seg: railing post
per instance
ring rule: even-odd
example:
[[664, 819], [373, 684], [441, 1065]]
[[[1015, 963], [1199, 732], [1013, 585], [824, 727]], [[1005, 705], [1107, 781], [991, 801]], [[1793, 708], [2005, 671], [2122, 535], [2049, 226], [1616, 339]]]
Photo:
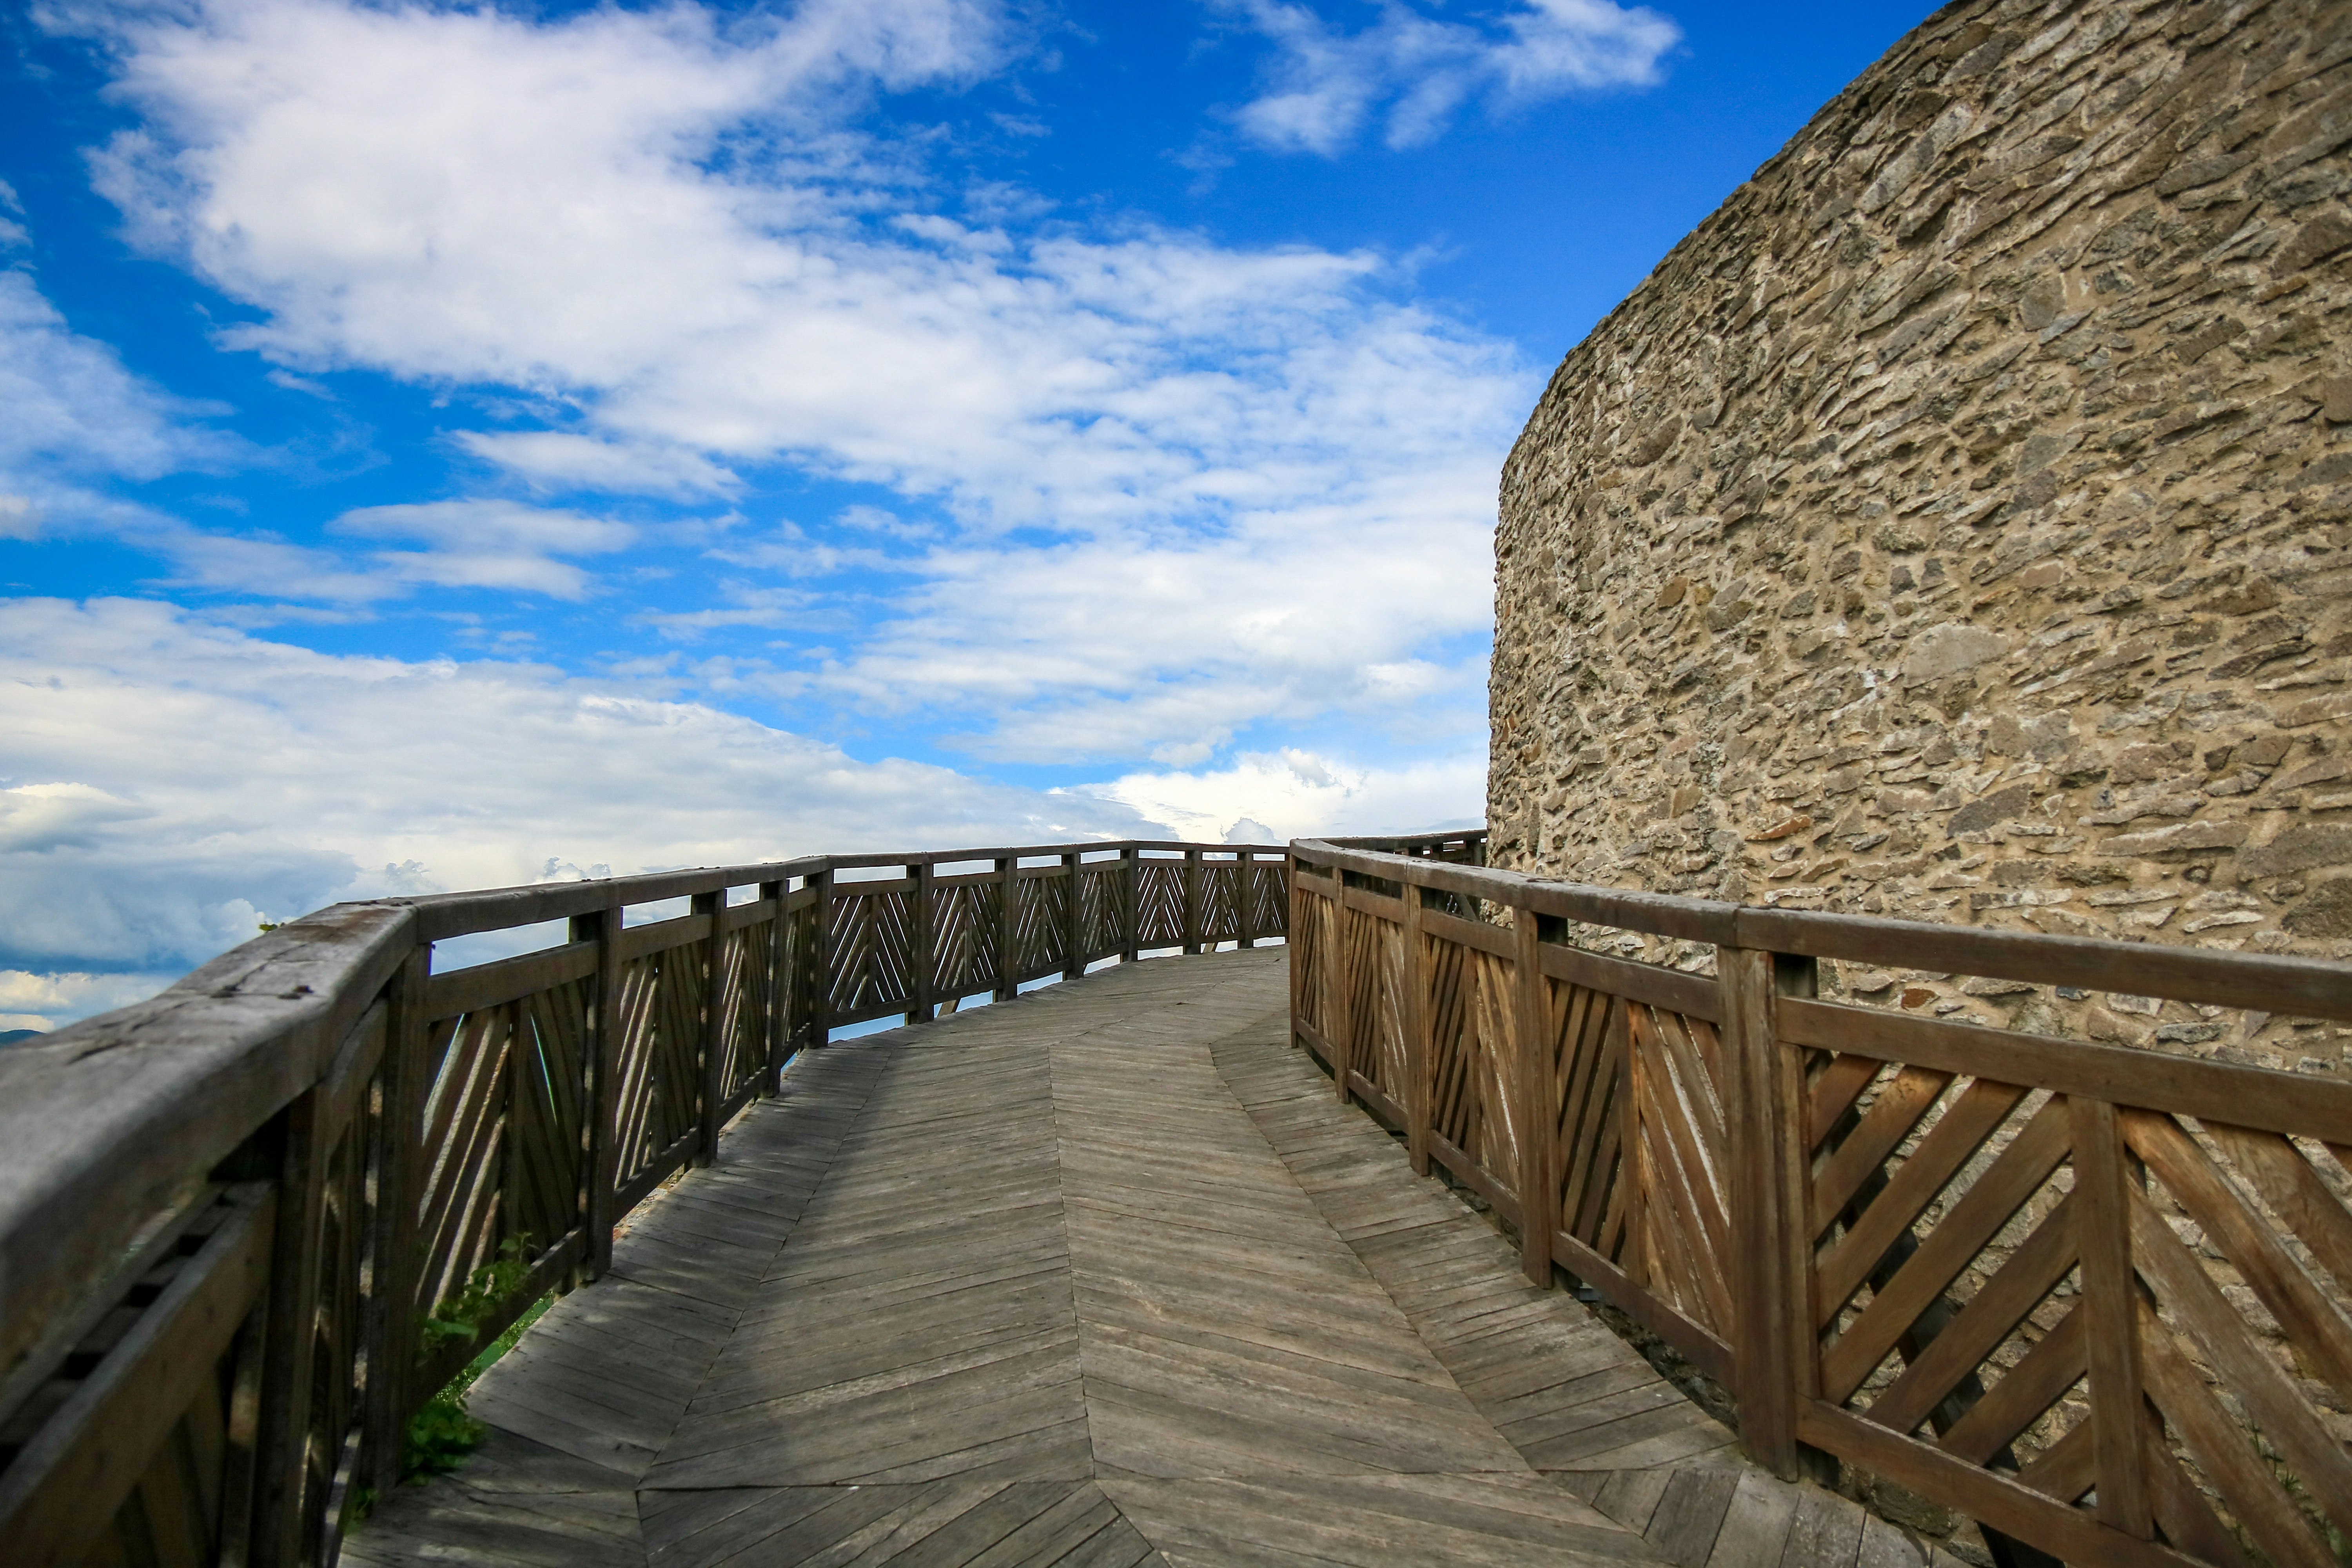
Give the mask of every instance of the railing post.
[[1619, 1260], [1621, 1269], [1633, 1283], [1643, 1286], [1650, 1284], [1647, 1257], [1647, 1181], [1643, 1156], [1641, 1104], [1643, 1068], [1637, 1043], [1631, 1029], [1630, 1003], [1621, 996], [1609, 1001], [1603, 1026], [1606, 1036], [1605, 1054], [1618, 1065], [1620, 1079], [1615, 1108], [1620, 1148], [1623, 1240]]
[[996, 985], [992, 994], [992, 1000], [1001, 1002], [1011, 1000], [1018, 994], [1014, 978], [1017, 955], [1016, 921], [1019, 897], [1018, 879], [1018, 856], [1000, 858], [993, 864], [999, 881], [999, 917], [996, 934]]
[[283, 1141], [263, 1341], [259, 1418], [256, 1451], [257, 1525], [252, 1539], [255, 1568], [290, 1568], [309, 1557], [303, 1539], [310, 1408], [318, 1358], [314, 1352], [320, 1268], [320, 1245], [325, 1194], [326, 1128], [320, 1126], [328, 1095], [316, 1084], [283, 1111]]
[[367, 1446], [374, 1464], [365, 1482], [383, 1495], [401, 1480], [403, 1433], [415, 1401], [410, 1389], [418, 1340], [418, 1209], [421, 1202], [423, 1107], [431, 1086], [425, 1059], [425, 986], [430, 970], [431, 944], [420, 942], [407, 956], [390, 987], [384, 1113], [389, 1126], [380, 1178], [377, 1294], [382, 1303], [380, 1342], [370, 1346]]
[[598, 942], [594, 1000], [590, 1029], [589, 1058], [592, 1063], [588, 1122], [585, 1280], [594, 1281], [609, 1271], [612, 1259], [618, 1110], [618, 1078], [623, 1026], [621, 1013], [622, 973], [617, 946], [623, 925], [623, 906], [616, 900], [594, 914], [574, 917], [571, 927], [573, 940]]
[[921, 861], [908, 868], [913, 873], [910, 970], [911, 1006], [903, 1016], [908, 1025], [931, 1020], [936, 1004], [935, 944], [933, 924], [934, 862]]
[[[1515, 1034], [1518, 1049], [1517, 1089], [1521, 1109], [1521, 1145], [1517, 1181], [1521, 1216], [1522, 1268], [1530, 1282], [1548, 1286], [1551, 1279], [1551, 1242], [1559, 1184], [1555, 1174], [1559, 1114], [1551, 1046], [1549, 986], [1542, 971], [1541, 931], [1543, 918], [1524, 905], [1514, 909], [1514, 963]], [[1417, 901], [1418, 889], [1407, 882], [1404, 891]]]
[[1198, 954], [1202, 951], [1202, 851], [1196, 848], [1184, 850], [1183, 893], [1183, 952], [1188, 955]]
[[1119, 850], [1124, 905], [1120, 914], [1120, 928], [1124, 941], [1119, 954], [1122, 963], [1137, 962], [1139, 950], [1140, 895], [1140, 858], [1139, 850], [1131, 846]]
[[1236, 851], [1236, 927], [1238, 947], [1244, 950], [1254, 949], [1255, 938], [1254, 895], [1254, 859], [1252, 851], [1244, 847]]
[[1430, 1066], [1423, 947], [1423, 898], [1421, 885], [1408, 879], [1402, 883], [1403, 904], [1402, 938], [1402, 1014], [1406, 1071], [1404, 1102], [1407, 1146], [1411, 1167], [1417, 1177], [1430, 1174], [1430, 1110], [1433, 1096]]
[[2140, 1363], [2139, 1288], [2135, 1277], [2131, 1250], [2128, 1160], [2114, 1103], [2069, 1095], [2067, 1108], [2073, 1147], [2074, 1226], [2081, 1272], [2082, 1306], [2089, 1328], [2085, 1339], [2099, 1518], [2104, 1524], [2144, 1541], [2153, 1535], [2149, 1488], [2144, 1456], [2144, 1398]]
[[1060, 858], [1068, 888], [1062, 931], [1063, 953], [1062, 977], [1066, 980], [1082, 976], [1087, 969], [1082, 942], [1083, 928], [1081, 900], [1082, 860], [1080, 852], [1065, 853]]
[[835, 872], [830, 866], [808, 879], [808, 884], [816, 889], [813, 905], [814, 926], [811, 943], [812, 971], [808, 1011], [811, 1046], [821, 1047], [828, 1044], [832, 1016], [833, 907], [835, 900]]
[[1343, 1106], [1354, 1102], [1349, 1080], [1352, 1050], [1352, 987], [1349, 984], [1345, 893], [1345, 870], [1336, 863], [1329, 867], [1332, 887], [1330, 920], [1322, 972], [1325, 993], [1324, 1018], [1337, 1095]]
[[727, 905], [727, 890], [693, 895], [690, 911], [709, 918], [709, 927], [703, 947], [703, 989], [698, 1062], [701, 1069], [699, 1137], [693, 1162], [697, 1167], [707, 1167], [716, 1163], [719, 1124], [723, 1112], [727, 1055], [723, 937], [720, 930]]
[[1732, 1244], [1728, 1272], [1736, 1308], [1732, 1336], [1741, 1447], [1754, 1460], [1787, 1479], [1796, 1479], [1801, 1467], [1796, 1419], [1801, 1404], [1817, 1393], [1818, 1368], [1808, 1299], [1810, 1261], [1803, 1060], [1777, 1039], [1776, 1002], [1780, 995], [1812, 995], [1817, 980], [1813, 960], [1724, 945], [1717, 952], [1725, 1030], [1723, 1100], [1728, 1119], [1728, 1180]]
[[1287, 930], [1291, 933], [1286, 964], [1291, 1025], [1289, 1043], [1294, 1049], [1303, 1046], [1300, 1026], [1303, 1020], [1305, 954], [1296, 934], [1300, 929], [1304, 912], [1301, 907], [1306, 896], [1294, 874], [1286, 890], [1290, 906], [1287, 912]]
[[758, 1093], [763, 1098], [779, 1094], [781, 1071], [789, 1052], [789, 975], [785, 973], [786, 921], [784, 904], [789, 883], [779, 880], [761, 883], [759, 889], [760, 900], [770, 903], [773, 911], [769, 926], [769, 938], [761, 969], [763, 983], [761, 1043], [763, 1063]]

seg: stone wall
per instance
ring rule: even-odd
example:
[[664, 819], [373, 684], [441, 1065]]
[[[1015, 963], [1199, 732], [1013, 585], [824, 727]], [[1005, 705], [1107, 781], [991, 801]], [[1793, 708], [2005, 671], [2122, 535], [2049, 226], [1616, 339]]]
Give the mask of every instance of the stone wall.
[[[2323, 0], [2246, 4], [1952, 5], [1900, 42], [1680, 245], [1560, 365], [1503, 471], [1488, 812], [1495, 864], [1577, 879], [1759, 903], [2258, 951], [2352, 956], [2352, 6]], [[2347, 1040], [2329, 1026], [1927, 975], [1846, 971], [1834, 988], [1890, 1005], [2312, 1070], [2341, 1069]]]

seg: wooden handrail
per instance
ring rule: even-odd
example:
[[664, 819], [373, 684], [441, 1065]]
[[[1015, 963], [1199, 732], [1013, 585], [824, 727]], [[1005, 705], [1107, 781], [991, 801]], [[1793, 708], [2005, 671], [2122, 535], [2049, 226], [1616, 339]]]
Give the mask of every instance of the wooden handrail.
[[[288, 923], [208, 963], [156, 997], [0, 1051], [0, 1556], [14, 1567], [152, 1555], [160, 1531], [259, 1568], [331, 1563], [356, 1499], [396, 1482], [407, 1418], [541, 1293], [594, 1279], [609, 1265], [613, 1225], [675, 1170], [716, 1154], [721, 1127], [801, 1050], [862, 1019], [919, 1015], [1113, 958], [1281, 938], [1290, 905], [1286, 848], [1133, 840], [814, 857], [624, 878], [341, 905]], [[435, 942], [566, 921], [570, 939], [535, 953], [433, 974]], [[423, 1333], [481, 1268], [504, 1255], [520, 1263], [525, 1283], [455, 1333]], [[693, 911], [656, 924], [625, 926], [626, 909], [683, 898]], [[933, 868], [968, 861], [992, 870], [938, 877]], [[897, 867], [897, 879], [839, 875]]]
[[[2352, 1463], [2319, 1408], [2352, 1394], [2352, 1085], [2313, 1075], [2101, 1044], [1819, 997], [1818, 959], [2092, 991], [2306, 1019], [2352, 1020], [2352, 965], [2311, 960], [1785, 911], [1543, 880], [1366, 841], [1294, 843], [1290, 930], [1294, 1038], [1329, 1067], [1339, 1092], [1404, 1135], [1416, 1170], [1443, 1166], [1517, 1229], [1530, 1274], [1585, 1283], [1673, 1346], [1732, 1394], [1748, 1454], [1792, 1476], [1815, 1450], [1863, 1467], [1977, 1519], [2003, 1563], [2242, 1564], [2246, 1540], [2275, 1563], [2332, 1562], [2326, 1530], [2352, 1536]], [[1591, 952], [1570, 938], [1630, 933], [1711, 946], [1712, 975]], [[2277, 1328], [2266, 1343], [2221, 1288], [2249, 1289]]]

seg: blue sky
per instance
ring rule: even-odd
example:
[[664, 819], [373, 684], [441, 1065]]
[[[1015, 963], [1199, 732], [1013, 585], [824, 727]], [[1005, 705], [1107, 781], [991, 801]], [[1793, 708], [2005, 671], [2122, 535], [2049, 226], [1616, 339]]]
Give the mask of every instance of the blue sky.
[[1213, 838], [1413, 829], [1473, 821], [1481, 812], [1495, 471], [1551, 367], [1675, 240], [1910, 25], [1920, 5], [1615, 6], [1603, 0], [814, 0], [764, 6], [467, 7], [318, 0], [62, 3], [0, 9], [0, 1026], [42, 1026], [142, 994], [273, 919], [338, 899], [841, 849], [1172, 833]]

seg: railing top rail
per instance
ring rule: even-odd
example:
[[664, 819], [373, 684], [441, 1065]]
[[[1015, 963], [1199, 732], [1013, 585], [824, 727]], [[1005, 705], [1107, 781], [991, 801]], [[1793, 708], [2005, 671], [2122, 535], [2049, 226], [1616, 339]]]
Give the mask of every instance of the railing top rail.
[[1793, 911], [1530, 878], [1524, 874], [1349, 847], [1328, 840], [1301, 839], [1291, 845], [1296, 858], [1392, 881], [1402, 881], [1582, 922], [1707, 943], [1889, 966], [2024, 981], [2352, 1023], [2352, 966], [2329, 961], [1964, 927], [1870, 916]]
[[329, 1058], [410, 952], [421, 944], [696, 895], [856, 868], [1140, 852], [1188, 852], [1247, 860], [1287, 856], [1285, 846], [1200, 844], [1175, 840], [1090, 840], [1073, 843], [825, 855], [645, 875], [345, 903], [292, 921], [220, 956], [150, 999], [0, 1050], [0, 1380], [37, 1343], [60, 1309], [123, 1256], [145, 1226], [203, 1185], [207, 1173], [325, 1071]]
[[1370, 848], [1383, 845], [1424, 846], [1439, 846], [1482, 841], [1488, 837], [1488, 828], [1480, 827], [1409, 835], [1384, 835], [1339, 837], [1318, 841], [1349, 847]]
[[0, 1051], [0, 1343], [1, 1377], [36, 1343], [54, 1314], [131, 1247], [142, 1226], [203, 1185], [207, 1173], [278, 1109], [323, 1075], [332, 1053], [415, 943], [416, 916], [409, 910], [384, 904], [340, 904], [266, 933], [199, 968], [156, 996]]
[[1051, 845], [983, 847], [941, 850], [832, 854], [714, 868], [695, 868], [633, 876], [391, 899], [381, 902], [416, 910], [420, 921], [419, 940], [429, 942], [594, 913], [616, 904], [637, 905], [839, 870], [896, 866], [915, 866], [1132, 851], [1230, 853], [1243, 858], [1286, 856], [1288, 849], [1279, 845], [1216, 845], [1160, 840], [1089, 840]]

